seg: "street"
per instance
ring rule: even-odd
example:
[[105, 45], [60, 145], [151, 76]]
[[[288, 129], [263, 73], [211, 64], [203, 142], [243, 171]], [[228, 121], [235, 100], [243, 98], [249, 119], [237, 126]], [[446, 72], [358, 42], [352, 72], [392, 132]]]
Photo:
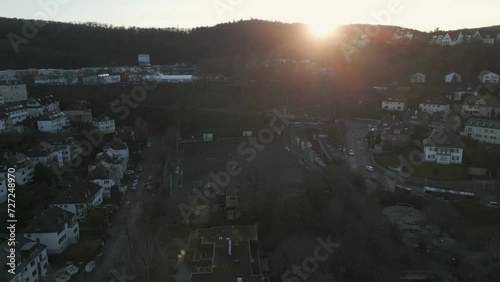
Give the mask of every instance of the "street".
[[[146, 148], [142, 153], [144, 160], [139, 163], [144, 167], [142, 172], [135, 171], [140, 178], [137, 190], [131, 190], [133, 178], [128, 183], [128, 189], [125, 195], [120, 208], [111, 225], [110, 232], [111, 233], [103, 248], [103, 255], [96, 267], [91, 273], [80, 273], [75, 280], [83, 282], [88, 281], [120, 281], [118, 276], [127, 274], [122, 272], [122, 268], [126, 265], [126, 260], [128, 256], [129, 246], [129, 233], [133, 234], [136, 230], [134, 229], [143, 211], [145, 193], [148, 193], [152, 191], [145, 191], [145, 185], [148, 175], [152, 172], [153, 159], [161, 154], [162, 150], [162, 136], [156, 136], [152, 138], [152, 143], [151, 147]], [[134, 241], [131, 237], [130, 241]]]

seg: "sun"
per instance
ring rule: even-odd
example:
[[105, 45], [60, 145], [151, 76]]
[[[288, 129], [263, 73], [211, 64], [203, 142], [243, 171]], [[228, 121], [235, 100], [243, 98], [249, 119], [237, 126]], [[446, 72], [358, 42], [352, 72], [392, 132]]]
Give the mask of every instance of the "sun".
[[334, 30], [336, 26], [333, 24], [329, 24], [322, 22], [314, 22], [308, 24], [309, 28], [314, 35], [318, 37], [324, 37], [331, 34]]

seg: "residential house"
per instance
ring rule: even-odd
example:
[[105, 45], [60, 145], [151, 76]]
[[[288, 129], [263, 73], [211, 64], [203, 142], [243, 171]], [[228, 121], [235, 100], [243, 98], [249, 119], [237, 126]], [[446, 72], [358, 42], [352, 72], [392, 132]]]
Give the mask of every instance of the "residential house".
[[479, 77], [480, 82], [485, 83], [499, 83], [500, 77], [498, 74], [492, 72], [487, 70], [484, 70], [480, 72]]
[[458, 45], [463, 43], [464, 39], [464, 35], [460, 32], [447, 32], [444, 34], [435, 34], [430, 41], [431, 46], [432, 45], [449, 46], [453, 46]]
[[23, 102], [11, 102], [13, 103], [8, 103], [1, 105], [0, 106], [0, 114], [3, 114], [8, 116], [13, 126], [14, 124], [20, 123], [27, 119], [29, 115], [27, 110]]
[[22, 233], [24, 237], [33, 240], [46, 246], [48, 254], [61, 254], [70, 245], [75, 244], [79, 241], [80, 235], [79, 224], [74, 214], [58, 207], [51, 206], [33, 219], [23, 231]]
[[412, 33], [408, 30], [402, 29], [398, 29], [394, 35], [393, 36], [393, 41], [412, 41], [414, 37]]
[[5, 101], [3, 96], [1, 94], [0, 97], [0, 105], [6, 104], [5, 103]]
[[89, 181], [98, 185], [103, 188], [103, 197], [111, 197], [111, 191], [112, 187], [116, 185], [115, 180], [114, 182], [112, 171], [104, 166], [103, 164], [97, 164], [93, 170], [89, 172], [89, 178], [88, 176]]
[[77, 138], [78, 133], [76, 129], [72, 128], [67, 129], [63, 130], [54, 134], [51, 139], [46, 142], [54, 146], [62, 151], [63, 162], [67, 164], [72, 163], [72, 161], [76, 159], [83, 151], [83, 143], [78, 141]]
[[121, 155], [117, 153], [112, 150], [107, 150], [97, 154], [95, 159], [88, 167], [89, 174], [95, 169], [100, 165], [101, 165], [110, 170], [112, 178], [117, 186], [121, 186], [121, 180], [127, 167], [125, 160]]
[[90, 85], [103, 85], [119, 83], [121, 82], [121, 77], [120, 75], [100, 74], [99, 75], [83, 77], [82, 80], [83, 84]]
[[377, 128], [380, 135], [381, 145], [384, 147], [404, 147], [408, 145], [411, 140], [411, 133], [409, 127], [404, 127], [402, 122], [394, 115], [388, 115], [383, 118], [379, 123]]
[[492, 118], [498, 116], [500, 113], [500, 103], [499, 98], [492, 96], [481, 96], [475, 97], [473, 96], [466, 99], [462, 105], [462, 115], [467, 116]]
[[419, 104], [419, 110], [425, 112], [429, 113], [431, 115], [437, 112], [446, 112], [450, 111], [450, 102], [447, 98], [440, 96], [434, 96], [436, 97], [429, 98], [423, 101]]
[[28, 94], [27, 89], [25, 84], [16, 83], [12, 83], [8, 82], [7, 84], [1, 84], [0, 87], [0, 95], [4, 98], [4, 102], [6, 103], [19, 102], [23, 102], [28, 100]]
[[443, 165], [458, 164], [462, 164], [464, 146], [463, 145], [459, 138], [453, 130], [436, 130], [438, 129], [432, 131], [431, 135], [423, 141], [424, 149], [424, 159], [426, 162], [430, 162], [439, 164]]
[[133, 129], [129, 127], [128, 127], [123, 126], [116, 129], [116, 132], [115, 136], [130, 145], [131, 143], [131, 142], [135, 141], [135, 133]]
[[481, 142], [493, 144], [500, 144], [500, 121], [496, 120], [490, 120], [482, 119], [470, 118], [465, 125], [464, 135], [470, 138]]
[[403, 112], [402, 117], [403, 126], [408, 128], [412, 128], [416, 126], [418, 126], [427, 127], [430, 121], [430, 117], [428, 113], [426, 112], [415, 110], [408, 110]]
[[401, 96], [397, 96], [395, 97], [388, 97], [382, 100], [382, 109], [392, 111], [404, 111], [405, 109], [406, 104], [407, 100], [405, 97]]
[[79, 220], [85, 220], [89, 211], [100, 205], [103, 201], [103, 188], [96, 184], [85, 180], [79, 180], [75, 183], [71, 184], [61, 192], [59, 194], [52, 203], [51, 206], [60, 208], [71, 213], [75, 214], [75, 218]]
[[38, 117], [48, 112], [55, 112], [53, 111], [60, 112], [59, 103], [52, 95], [48, 95], [40, 98], [36, 98], [32, 97], [27, 101], [27, 106], [26, 106], [28, 113], [29, 117]]
[[33, 165], [41, 164], [48, 167], [56, 166], [57, 167], [62, 167], [64, 164], [63, 154], [61, 149], [54, 146], [46, 142], [40, 142], [27, 152], [27, 156], [32, 160]]
[[464, 96], [466, 97], [469, 96], [478, 96], [478, 92], [477, 89], [467, 88], [465, 89], [461, 88], [457, 88], [453, 93], [452, 95], [448, 95], [447, 98], [453, 101], [461, 101]]
[[371, 43], [371, 41], [370, 37], [366, 34], [362, 34], [361, 36], [354, 39], [353, 42], [353, 43], [356, 47], [363, 48], [367, 46]]
[[129, 157], [129, 149], [127, 143], [118, 138], [113, 138], [113, 140], [106, 144], [103, 148], [104, 152], [110, 150], [112, 155], [116, 153], [120, 155], [124, 161], [125, 162], [125, 166], [126, 168], [128, 163]]
[[65, 109], [64, 113], [69, 117], [71, 121], [78, 122], [91, 123], [93, 122], [92, 111], [83, 103], [77, 103], [71, 105], [67, 108]]
[[7, 114], [0, 114], [0, 133], [9, 132], [12, 127], [12, 123]]
[[[25, 155], [20, 153], [18, 153], [3, 162], [1, 171], [0, 172], [0, 179], [7, 179], [7, 173], [13, 174], [17, 185], [22, 185], [26, 184], [32, 181], [34, 176], [34, 166], [32, 160]], [[14, 173], [10, 172], [13, 168]]]
[[[35, 282], [44, 281], [48, 271], [48, 262], [47, 247], [40, 243], [21, 236], [17, 236], [13, 241], [6, 241], [0, 245], [0, 263], [3, 269], [0, 272], [0, 281], [11, 282]], [[15, 242], [15, 250], [13, 260], [14, 260], [15, 270], [14, 274], [7, 272], [8, 263], [12, 262], [9, 257], [12, 246], [8, 242]]]
[[426, 78], [425, 74], [421, 73], [422, 72], [419, 72], [412, 74], [410, 78], [410, 83], [425, 83], [426, 79]]
[[70, 120], [66, 115], [64, 112], [60, 112], [53, 111], [55, 112], [48, 112], [40, 117], [37, 121], [38, 129], [43, 132], [55, 133], [64, 129], [70, 126]]
[[447, 83], [461, 83], [462, 79], [462, 76], [459, 74], [455, 72], [450, 72], [444, 75], [444, 82]]
[[432, 115], [431, 122], [429, 126], [430, 129], [452, 130], [458, 130], [461, 126], [461, 120], [460, 116], [454, 113], [450, 112], [437, 112]]
[[103, 115], [98, 118], [96, 118], [93, 122], [93, 126], [97, 128], [99, 132], [103, 133], [104, 134], [110, 134], [115, 133], [115, 121], [107, 116]]

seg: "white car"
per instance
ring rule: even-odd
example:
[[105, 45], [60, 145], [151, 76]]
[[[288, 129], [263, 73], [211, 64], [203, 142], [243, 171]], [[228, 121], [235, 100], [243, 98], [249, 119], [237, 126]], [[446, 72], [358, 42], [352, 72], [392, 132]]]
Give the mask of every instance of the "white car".
[[352, 150], [350, 150], [349, 153], [350, 156], [354, 156], [354, 151]]
[[366, 169], [367, 170], [371, 172], [375, 171], [373, 170], [375, 169], [371, 166], [367, 166], [365, 167]]
[[71, 264], [66, 267], [66, 272], [71, 276], [72, 276], [78, 273], [78, 267], [75, 267], [77, 266]]
[[136, 190], [138, 185], [138, 180], [136, 180], [133, 182], [132, 189], [135, 190]]

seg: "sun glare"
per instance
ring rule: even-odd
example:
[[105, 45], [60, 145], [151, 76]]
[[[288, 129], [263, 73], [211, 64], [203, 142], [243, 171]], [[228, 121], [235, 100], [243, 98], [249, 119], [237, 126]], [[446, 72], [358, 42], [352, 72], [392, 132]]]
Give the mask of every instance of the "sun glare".
[[335, 27], [336, 26], [332, 24], [318, 23], [320, 22], [316, 23], [309, 23], [308, 25], [311, 31], [315, 36], [322, 37], [326, 36], [330, 34], [334, 31]]

